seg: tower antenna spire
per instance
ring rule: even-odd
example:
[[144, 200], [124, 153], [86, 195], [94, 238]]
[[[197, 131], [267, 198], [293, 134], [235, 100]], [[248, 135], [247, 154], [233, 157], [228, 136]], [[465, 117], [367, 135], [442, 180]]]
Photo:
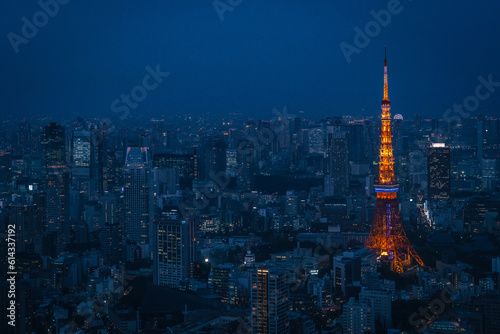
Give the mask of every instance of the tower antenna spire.
[[[385, 45], [385, 50], [384, 69], [384, 94], [382, 104], [384, 104], [384, 101], [388, 102], [390, 107], [390, 104], [388, 94], [388, 82], [387, 63], [386, 51], [386, 47]], [[390, 108], [388, 108], [388, 114], [390, 117]]]

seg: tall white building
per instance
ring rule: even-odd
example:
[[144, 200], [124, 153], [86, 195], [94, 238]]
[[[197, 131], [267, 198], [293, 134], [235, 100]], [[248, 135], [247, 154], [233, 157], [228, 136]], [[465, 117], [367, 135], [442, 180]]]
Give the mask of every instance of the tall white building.
[[343, 313], [342, 317], [343, 327], [343, 334], [358, 334], [374, 332], [375, 328], [375, 318], [373, 308], [365, 302], [357, 301], [352, 296], [349, 301], [343, 307]]
[[392, 303], [392, 297], [390, 292], [383, 290], [369, 290], [363, 289], [360, 294], [359, 297], [360, 302], [366, 303], [371, 306], [376, 320], [380, 321], [386, 328], [390, 328], [392, 324]]

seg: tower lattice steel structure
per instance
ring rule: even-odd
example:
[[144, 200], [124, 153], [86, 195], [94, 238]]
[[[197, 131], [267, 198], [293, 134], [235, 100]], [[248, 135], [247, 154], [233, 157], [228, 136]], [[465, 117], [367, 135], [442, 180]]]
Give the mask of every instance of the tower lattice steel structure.
[[400, 273], [404, 272], [405, 268], [411, 265], [411, 257], [422, 267], [424, 264], [412, 246], [408, 239], [402, 226], [397, 199], [398, 185], [395, 178], [393, 149], [392, 145], [391, 124], [390, 101], [388, 95], [388, 85], [387, 60], [385, 56], [384, 63], [384, 95], [381, 105], [382, 112], [381, 119], [381, 141], [379, 157], [379, 180], [375, 187], [377, 195], [375, 215], [369, 236], [366, 242], [366, 247], [377, 252], [381, 260], [385, 262], [390, 262], [392, 271]]

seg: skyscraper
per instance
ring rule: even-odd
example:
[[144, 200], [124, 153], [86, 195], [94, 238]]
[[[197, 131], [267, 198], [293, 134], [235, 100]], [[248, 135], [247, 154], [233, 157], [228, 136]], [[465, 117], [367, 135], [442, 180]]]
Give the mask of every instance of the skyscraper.
[[65, 244], [69, 242], [70, 227], [69, 220], [69, 174], [65, 166], [51, 166], [47, 168], [47, 173], [45, 177], [45, 202], [45, 210], [46, 216], [44, 232], [49, 234], [54, 232], [57, 237], [57, 243], [56, 252], [58, 253], [63, 250], [64, 250]]
[[72, 185], [74, 189], [86, 191], [88, 192], [89, 188], [90, 169], [91, 157], [91, 148], [90, 131], [73, 131], [71, 143], [71, 161], [72, 181]]
[[392, 298], [391, 294], [387, 291], [381, 290], [371, 290], [363, 289], [360, 294], [359, 297], [360, 302], [364, 302], [371, 306], [374, 315], [376, 320], [380, 321], [386, 328], [390, 328], [392, 325]]
[[[69, 173], [66, 164], [65, 128], [55, 123], [50, 123], [42, 133], [41, 143], [43, 151], [43, 156], [45, 176], [45, 190], [46, 194], [45, 199], [45, 216], [44, 232], [48, 238], [48, 234], [52, 234], [55, 241], [56, 248], [49, 251], [52, 255], [64, 250], [65, 244], [69, 242], [70, 227], [69, 222]], [[47, 249], [43, 251], [47, 254]]]
[[428, 175], [428, 198], [433, 201], [440, 200], [448, 200], [450, 196], [450, 148], [445, 146], [443, 143], [433, 143], [431, 147], [428, 148], [428, 157], [427, 161]]
[[10, 207], [9, 224], [13, 224], [15, 226], [17, 235], [16, 238], [16, 247], [17, 251], [22, 252], [34, 253], [34, 246], [35, 238], [41, 231], [41, 226], [39, 226], [37, 219], [37, 215], [35, 206], [31, 204], [15, 204]]
[[226, 168], [226, 144], [223, 138], [216, 137], [206, 140], [204, 149], [203, 154], [204, 152], [204, 173], [203, 178], [207, 180], [213, 179], [213, 175], [216, 175], [221, 172], [225, 172]]
[[237, 179], [238, 187], [244, 191], [250, 191], [254, 189], [255, 173], [255, 150], [254, 143], [250, 141], [241, 141], [238, 146], [237, 162], [239, 167], [238, 169], [239, 175], [237, 175]]
[[343, 312], [342, 316], [343, 324], [343, 333], [353, 334], [370, 333], [374, 332], [375, 328], [375, 320], [374, 313], [372, 307], [368, 303], [364, 302], [356, 301], [354, 297], [351, 297], [347, 303], [343, 305]]
[[65, 142], [65, 128], [55, 123], [50, 123], [44, 130], [42, 133], [41, 144], [43, 150], [44, 158], [44, 167], [46, 168], [49, 166], [60, 166], [65, 165], [66, 161]]
[[26, 155], [32, 153], [32, 136], [31, 127], [30, 123], [26, 121], [22, 121], [19, 125], [18, 134], [18, 146], [20, 151], [22, 155]]
[[359, 164], [363, 164], [367, 163], [367, 155], [365, 141], [365, 127], [363, 123], [354, 123], [349, 128], [349, 161]]
[[157, 219], [155, 223], [156, 233], [156, 247], [153, 258], [154, 262], [154, 274], [153, 276], [154, 284], [161, 286], [178, 287], [181, 280], [191, 277], [194, 264], [194, 260], [196, 252], [195, 243], [194, 221], [178, 221], [168, 218], [161, 217]]
[[124, 237], [131, 244], [143, 245], [150, 244], [154, 241], [154, 231], [152, 223], [153, 215], [152, 181], [150, 167], [150, 158], [148, 148], [142, 140], [139, 146], [129, 146], [127, 149], [124, 169], [125, 185], [124, 190], [125, 212], [125, 220]]
[[340, 129], [339, 127], [334, 127], [334, 131], [329, 134], [329, 142], [330, 174], [334, 181], [334, 193], [338, 196], [346, 194], [349, 184], [349, 163], [348, 140], [348, 134]]
[[263, 266], [256, 269], [252, 275], [251, 288], [251, 324], [253, 333], [266, 334], [285, 334], [290, 333], [290, 327], [289, 314], [290, 310], [289, 301], [289, 287], [286, 278], [287, 272], [280, 270]]
[[366, 247], [376, 252], [382, 261], [390, 263], [392, 271], [402, 273], [411, 263], [411, 258], [415, 259], [419, 265], [423, 266], [423, 262], [413, 248], [408, 239], [402, 226], [399, 210], [399, 206], [397, 197], [398, 187], [395, 176], [394, 169], [394, 161], [392, 144], [390, 102], [388, 95], [388, 87], [387, 58], [384, 61], [384, 96], [381, 103], [382, 107], [382, 128], [379, 158], [379, 180], [375, 187], [377, 196], [375, 213], [373, 222], [369, 236], [366, 242]]
[[90, 131], [73, 131], [72, 138], [72, 147], [71, 158], [72, 166], [77, 167], [89, 167], [90, 165], [91, 144], [90, 137]]

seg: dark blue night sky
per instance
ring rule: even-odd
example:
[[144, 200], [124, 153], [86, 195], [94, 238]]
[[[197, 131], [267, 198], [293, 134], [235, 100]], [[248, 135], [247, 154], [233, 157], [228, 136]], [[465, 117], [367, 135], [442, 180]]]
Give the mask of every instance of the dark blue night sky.
[[[35, 115], [54, 117], [70, 114], [86, 116], [110, 117], [112, 101], [141, 83], [147, 73], [146, 66], [159, 67], [170, 74], [133, 112], [149, 117], [158, 117], [162, 115], [211, 113], [222, 116], [237, 111], [248, 117], [265, 117], [271, 115], [272, 109], [287, 106], [290, 113], [304, 112], [311, 119], [340, 115], [378, 115], [382, 96], [384, 44], [388, 47], [389, 69], [389, 92], [394, 112], [412, 118], [414, 113], [441, 118], [446, 109], [474, 94], [480, 74], [486, 79], [490, 73], [494, 81], [500, 82], [500, 1], [418, 1], [400, 0], [401, 13], [391, 15], [391, 22], [372, 38], [348, 63], [339, 46], [343, 42], [354, 45], [355, 26], [364, 30], [366, 24], [374, 19], [369, 11], [386, 9], [390, 1], [372, 1], [220, 0], [239, 5], [224, 13], [222, 22], [211, 0], [72, 0], [59, 8], [59, 12], [26, 44], [20, 44], [17, 55], [7, 37], [10, 32], [21, 35], [22, 17], [26, 17], [32, 22], [34, 14], [41, 10], [37, 1], [19, 0], [3, 0], [1, 5], [0, 32], [1, 77], [0, 84], [0, 113], [31, 117]], [[472, 113], [484, 112], [490, 115], [500, 115], [500, 87]]]

